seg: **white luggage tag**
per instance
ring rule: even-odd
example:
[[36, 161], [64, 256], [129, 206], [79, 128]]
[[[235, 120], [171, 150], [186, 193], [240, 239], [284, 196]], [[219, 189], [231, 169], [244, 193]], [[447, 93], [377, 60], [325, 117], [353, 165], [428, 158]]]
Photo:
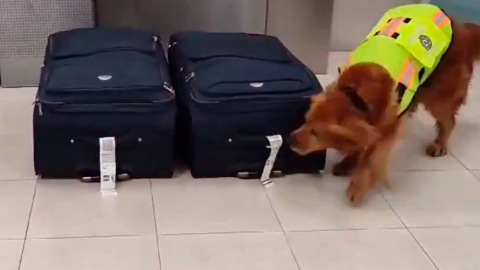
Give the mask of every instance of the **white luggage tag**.
[[117, 195], [116, 188], [116, 172], [115, 137], [105, 137], [99, 139], [100, 151], [100, 179], [101, 191], [102, 195]]
[[261, 176], [261, 182], [265, 187], [269, 187], [273, 185], [273, 181], [270, 177], [276, 158], [279, 151], [283, 143], [283, 140], [281, 135], [275, 135], [271, 136], [267, 136], [267, 138], [269, 142], [269, 146], [266, 147], [271, 149], [270, 150], [270, 154], [268, 158], [264, 167], [263, 172]]

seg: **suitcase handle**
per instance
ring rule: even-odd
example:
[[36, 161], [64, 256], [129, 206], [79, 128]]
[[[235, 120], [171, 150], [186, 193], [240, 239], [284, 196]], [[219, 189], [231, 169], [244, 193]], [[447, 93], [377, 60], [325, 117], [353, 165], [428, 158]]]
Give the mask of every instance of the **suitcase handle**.
[[[99, 183], [101, 178], [100, 176], [84, 176], [86, 177], [81, 177], [80, 180], [83, 183]], [[124, 173], [117, 175], [116, 182], [120, 182], [127, 181], [131, 180], [131, 178], [128, 174]]]

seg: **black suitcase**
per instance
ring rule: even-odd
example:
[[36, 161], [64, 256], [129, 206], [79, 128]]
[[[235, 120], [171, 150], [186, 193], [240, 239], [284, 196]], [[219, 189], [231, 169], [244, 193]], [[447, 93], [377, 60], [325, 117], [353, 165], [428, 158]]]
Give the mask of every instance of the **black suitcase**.
[[[323, 90], [314, 74], [290, 53], [277, 38], [263, 35], [236, 33], [183, 32], [173, 35], [170, 40], [169, 51], [170, 74], [177, 94], [179, 147], [189, 165], [193, 178], [220, 177], [260, 178], [269, 154], [267, 136], [280, 134], [284, 138], [301, 125], [310, 103], [311, 96], [319, 93]], [[276, 175], [299, 173], [313, 173], [323, 169], [325, 164], [325, 153], [319, 153], [304, 157], [296, 155], [284, 141], [275, 161], [272, 173]]]
[[118, 174], [126, 174], [132, 178], [161, 178], [172, 177], [174, 170], [174, 140], [176, 109], [175, 95], [172, 89], [165, 56], [159, 38], [151, 34], [129, 29], [88, 28], [55, 33], [48, 38], [48, 43], [33, 115], [34, 135], [34, 161], [36, 173], [45, 178], [61, 178], [98, 177], [100, 172], [99, 163], [99, 137], [115, 137], [116, 145], [116, 165]]

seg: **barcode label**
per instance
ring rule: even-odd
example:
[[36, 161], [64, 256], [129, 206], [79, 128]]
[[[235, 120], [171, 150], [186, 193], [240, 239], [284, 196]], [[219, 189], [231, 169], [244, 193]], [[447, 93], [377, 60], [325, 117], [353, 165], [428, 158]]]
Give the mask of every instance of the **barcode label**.
[[281, 135], [275, 135], [271, 136], [267, 136], [267, 138], [269, 142], [269, 146], [266, 147], [271, 149], [270, 150], [270, 154], [265, 164], [263, 172], [261, 178], [261, 182], [264, 186], [268, 187], [272, 185], [273, 183], [274, 182], [270, 179], [272, 170], [278, 153], [283, 143], [283, 140]]
[[102, 181], [110, 181], [110, 176], [108, 175], [103, 175], [102, 177]]
[[101, 159], [102, 163], [115, 163], [115, 156], [110, 153], [102, 153], [101, 155]]
[[115, 184], [116, 180], [116, 168], [115, 137], [107, 137], [99, 139], [100, 149], [100, 162], [101, 184], [101, 189], [102, 195], [111, 195], [116, 194]]
[[104, 139], [101, 144], [103, 153], [104, 152], [114, 152], [115, 150], [115, 143], [113, 138], [104, 138]]

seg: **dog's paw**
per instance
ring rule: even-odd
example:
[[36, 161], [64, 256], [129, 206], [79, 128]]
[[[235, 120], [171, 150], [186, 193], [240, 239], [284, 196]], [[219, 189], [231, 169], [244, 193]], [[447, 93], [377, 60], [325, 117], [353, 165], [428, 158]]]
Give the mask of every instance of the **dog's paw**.
[[352, 175], [351, 174], [353, 169], [352, 167], [354, 167], [350, 164], [344, 162], [340, 162], [336, 164], [335, 164], [332, 169], [332, 174], [335, 176], [343, 177]]
[[365, 198], [368, 192], [368, 189], [366, 189], [361, 186], [357, 185], [352, 181], [349, 186], [346, 193], [347, 193], [347, 197], [350, 202], [353, 206], [357, 207], [361, 206], [361, 205]]
[[447, 155], [448, 151], [446, 146], [438, 144], [439, 143], [431, 143], [433, 144], [429, 144], [426, 148], [426, 154], [432, 157], [439, 157]]

